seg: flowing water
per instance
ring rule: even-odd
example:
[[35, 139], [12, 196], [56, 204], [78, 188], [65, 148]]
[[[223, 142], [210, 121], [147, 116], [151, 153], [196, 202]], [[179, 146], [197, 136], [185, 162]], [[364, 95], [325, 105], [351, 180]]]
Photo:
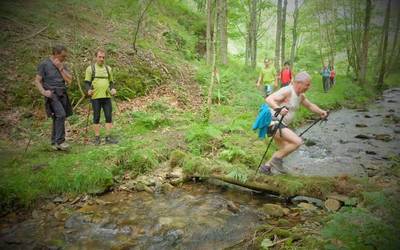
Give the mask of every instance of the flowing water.
[[[308, 146], [304, 145], [286, 159], [285, 166], [294, 174], [312, 175], [333, 176], [344, 174], [359, 177], [372, 176], [378, 167], [387, 166], [389, 157], [400, 155], [400, 88], [388, 90], [384, 92], [382, 98], [369, 105], [366, 109], [354, 110], [344, 108], [332, 113], [326, 123], [318, 124], [313, 127], [303, 135], [303, 139], [312, 141], [316, 145]], [[307, 125], [295, 131], [299, 134], [309, 126]]]
[[54, 217], [54, 213], [44, 214], [39, 214], [14, 226], [3, 229], [0, 234], [0, 249], [8, 249], [61, 248], [65, 249], [221, 249], [233, 245], [247, 237], [251, 237], [257, 227], [265, 217], [258, 209], [268, 200], [248, 192], [222, 188], [213, 185], [193, 184], [185, 185], [166, 194], [153, 195], [145, 192], [130, 194], [121, 192], [117, 193], [110, 193], [103, 196], [92, 205], [86, 205], [77, 211], [73, 211], [64, 219], [58, 220]]

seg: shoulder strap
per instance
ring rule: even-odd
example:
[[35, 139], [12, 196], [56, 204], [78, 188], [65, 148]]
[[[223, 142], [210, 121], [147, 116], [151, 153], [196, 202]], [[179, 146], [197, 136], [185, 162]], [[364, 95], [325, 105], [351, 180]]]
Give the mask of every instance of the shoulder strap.
[[109, 82], [111, 82], [111, 78], [109, 70], [109, 68], [106, 64], [105, 67], [106, 69]]
[[91, 64], [92, 73], [91, 76], [91, 81], [92, 83], [95, 77], [95, 65], [93, 64]]

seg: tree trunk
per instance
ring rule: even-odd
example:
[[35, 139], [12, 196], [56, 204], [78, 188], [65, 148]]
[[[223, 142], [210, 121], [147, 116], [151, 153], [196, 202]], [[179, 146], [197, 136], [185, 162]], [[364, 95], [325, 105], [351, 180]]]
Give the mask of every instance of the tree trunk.
[[[397, 42], [399, 33], [400, 25], [400, 11], [398, 11], [396, 24], [394, 40], [393, 41], [392, 48], [390, 52], [389, 62], [388, 63], [389, 67], [387, 71], [387, 73], [391, 73], [390, 72], [393, 68], [393, 58], [395, 57], [396, 47], [398, 45]], [[399, 50], [400, 52], [400, 47]]]
[[250, 44], [250, 51], [251, 67], [254, 68], [256, 67], [257, 59], [257, 1], [259, 0], [251, 0], [250, 7], [250, 37], [249, 35], [250, 39], [249, 38]]
[[213, 0], [207, 0], [206, 11], [207, 9], [207, 21], [206, 40], [206, 61], [209, 66], [212, 62], [212, 42], [211, 38], [212, 20], [212, 4]]
[[[216, 35], [214, 35], [212, 42], [213, 51], [212, 64], [212, 68], [210, 85], [209, 87], [207, 101], [207, 105], [204, 117], [207, 124], [210, 118], [212, 99], [212, 94], [216, 76], [217, 70], [216, 57], [217, 53], [216, 49], [218, 45], [217, 44], [217, 39]], [[218, 11], [215, 11], [214, 22], [214, 34], [218, 34], [217, 33], [217, 21], [219, 17]]]
[[227, 0], [218, 0], [217, 2], [219, 14], [219, 20], [218, 24], [219, 28], [219, 38], [220, 36], [219, 45], [219, 58], [222, 63], [222, 64], [226, 65], [228, 61], [227, 55], [228, 45], [227, 23], [227, 10], [228, 12], [227, 5]]
[[295, 58], [295, 53], [297, 38], [297, 31], [298, 13], [299, 11], [298, 0], [295, 0], [295, 7], [293, 19], [294, 20], [292, 34], [292, 43], [290, 61], [292, 67], [293, 67]]
[[368, 52], [369, 32], [369, 27], [371, 14], [372, 6], [371, 0], [366, 0], [365, 18], [364, 27], [363, 42], [362, 47], [363, 45], [362, 51], [360, 68], [360, 72], [359, 74], [360, 76], [359, 81], [360, 85], [362, 85], [367, 82], [366, 81], [366, 76], [368, 64]]
[[284, 0], [283, 8], [282, 13], [282, 20], [281, 41], [281, 53], [280, 68], [282, 67], [285, 60], [285, 42], [286, 38], [285, 35], [286, 17], [287, 4], [287, 0]]
[[282, 9], [282, 0], [278, 0], [277, 5], [277, 23], [276, 34], [276, 38], [275, 57], [275, 66], [276, 70], [279, 70], [280, 62], [280, 51], [281, 33], [282, 21], [281, 17]]
[[391, 0], [389, 0], [388, 3], [386, 10], [384, 23], [383, 30], [384, 28], [383, 37], [383, 44], [381, 65], [378, 78], [377, 84], [379, 89], [383, 89], [384, 77], [386, 70], [386, 63], [388, 38], [389, 28], [390, 9], [391, 5]]

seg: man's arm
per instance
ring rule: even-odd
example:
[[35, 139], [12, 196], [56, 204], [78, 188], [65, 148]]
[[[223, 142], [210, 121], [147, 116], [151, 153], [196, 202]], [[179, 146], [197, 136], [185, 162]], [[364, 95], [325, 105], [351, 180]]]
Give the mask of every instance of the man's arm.
[[261, 72], [257, 81], [256, 86], [260, 86], [261, 82], [263, 82], [263, 73]]
[[312, 112], [317, 114], [320, 115], [321, 118], [325, 118], [328, 114], [327, 111], [324, 110], [320, 108], [315, 104], [311, 102], [304, 96], [304, 98], [302, 102], [302, 105], [308, 109]]
[[42, 85], [42, 77], [40, 75], [36, 75], [36, 77], [34, 83], [37, 88], [42, 95], [47, 97], [50, 98], [52, 94], [53, 93], [49, 90], [45, 90]]
[[71, 73], [63, 67], [60, 70], [60, 72], [64, 80], [69, 84], [71, 84], [73, 78]]

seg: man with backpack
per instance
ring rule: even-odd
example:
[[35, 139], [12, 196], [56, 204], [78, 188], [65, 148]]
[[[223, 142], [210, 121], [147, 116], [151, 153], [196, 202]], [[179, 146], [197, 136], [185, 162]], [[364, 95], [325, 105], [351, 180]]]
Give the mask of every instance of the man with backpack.
[[323, 88], [325, 93], [327, 93], [330, 87], [330, 70], [327, 64], [325, 63], [324, 62], [323, 67], [320, 72], [320, 73], [322, 77]]
[[[268, 136], [274, 136], [273, 138], [278, 149], [272, 156], [271, 160], [266, 163], [260, 168], [260, 172], [264, 174], [283, 174], [288, 172], [283, 167], [283, 158], [290, 154], [303, 144], [302, 139], [290, 129], [287, 127], [293, 119], [296, 111], [301, 104], [310, 111], [319, 115], [323, 118], [327, 117], [328, 113], [320, 108], [315, 104], [309, 101], [304, 94], [311, 86], [311, 76], [306, 72], [304, 71], [297, 74], [294, 79], [294, 83], [280, 89], [269, 96], [265, 100], [269, 107], [272, 114], [275, 114], [276, 110], [279, 110], [277, 116], [273, 115], [272, 120], [268, 128]], [[275, 135], [271, 134], [275, 131]]]
[[72, 83], [72, 76], [65, 64], [68, 53], [67, 48], [62, 45], [57, 45], [52, 48], [52, 54], [50, 58], [46, 59], [39, 64], [35, 81], [35, 85], [42, 95], [45, 96], [45, 106], [47, 115], [53, 119], [52, 127], [51, 144], [55, 150], [66, 150], [70, 147], [65, 141], [65, 123], [66, 117], [72, 115], [72, 108], [67, 93], [67, 84]]
[[94, 144], [98, 146], [101, 142], [100, 133], [100, 114], [102, 108], [105, 116], [105, 125], [106, 131], [105, 144], [115, 144], [119, 142], [110, 135], [112, 127], [112, 104], [111, 97], [116, 94], [116, 90], [114, 86], [114, 81], [111, 68], [105, 64], [105, 51], [101, 49], [98, 49], [95, 55], [96, 57], [96, 63], [91, 65], [87, 67], [85, 75], [85, 82], [87, 94], [91, 97], [91, 101], [93, 109], [93, 127], [95, 135]]
[[284, 64], [284, 66], [281, 71], [280, 74], [281, 87], [284, 87], [289, 85], [292, 81], [292, 72], [290, 68], [290, 64], [287, 60]]

